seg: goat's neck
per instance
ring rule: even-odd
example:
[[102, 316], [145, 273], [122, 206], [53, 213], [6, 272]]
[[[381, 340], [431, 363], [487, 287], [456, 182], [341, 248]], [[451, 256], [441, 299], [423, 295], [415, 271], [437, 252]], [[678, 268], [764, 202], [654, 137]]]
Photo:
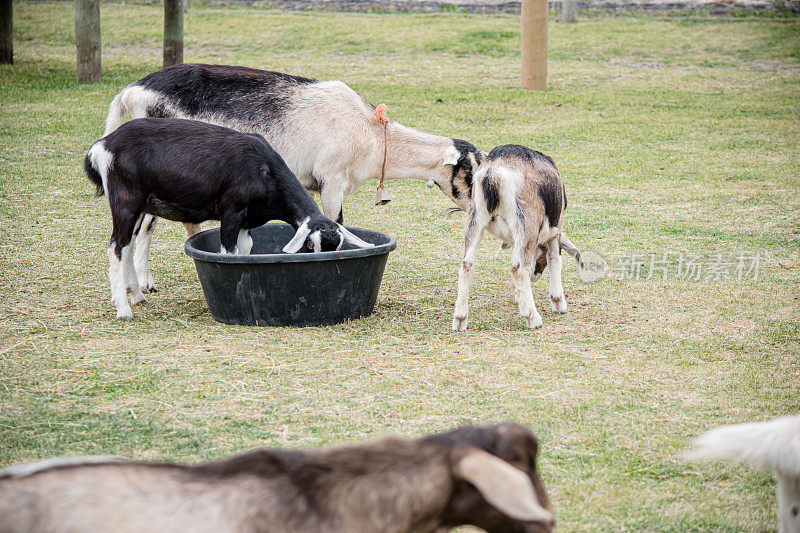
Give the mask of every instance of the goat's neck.
[[425, 181], [432, 179], [438, 182], [437, 177], [444, 176], [443, 161], [445, 149], [452, 144], [452, 139], [420, 131], [391, 121], [388, 125], [388, 137], [385, 174], [385, 179], [415, 179]]

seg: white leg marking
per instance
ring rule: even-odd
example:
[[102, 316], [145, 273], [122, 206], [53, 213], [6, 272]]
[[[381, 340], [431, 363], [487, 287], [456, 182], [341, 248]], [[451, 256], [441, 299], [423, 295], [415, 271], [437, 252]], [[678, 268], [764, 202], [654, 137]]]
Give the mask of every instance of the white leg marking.
[[552, 239], [548, 245], [547, 258], [548, 266], [550, 273], [549, 289], [551, 304], [551, 308], [554, 313], [567, 313], [567, 305], [563, 289], [561, 272], [562, 270], [562, 263], [559, 251], [559, 246], [558, 239]]
[[109, 277], [112, 300], [112, 305], [114, 305], [117, 311], [116, 315], [118, 319], [128, 320], [132, 319], [132, 311], [127, 299], [126, 288], [126, 284], [123, 273], [123, 266], [122, 262], [116, 255], [115, 251], [116, 245], [112, 242], [108, 249], [109, 263]]
[[533, 255], [524, 251], [524, 244], [515, 242], [512, 254], [512, 275], [515, 285], [515, 299], [518, 305], [520, 315], [525, 320], [527, 328], [536, 329], [542, 327], [542, 319], [536, 307], [532, 292], [531, 283], [531, 270], [532, 266], [531, 262]]
[[250, 231], [242, 228], [239, 232], [237, 239], [237, 246], [236, 244], [237, 253], [243, 255], [249, 255], [251, 251], [253, 244], [253, 240], [250, 235]]
[[131, 243], [122, 249], [122, 270], [126, 285], [130, 288], [133, 304], [143, 303], [147, 301], [140, 288], [133, 260], [133, 243]]
[[478, 221], [476, 225], [471, 233], [466, 235], [465, 244], [465, 252], [459, 273], [458, 288], [458, 296], [455, 306], [452, 327], [452, 331], [462, 331], [466, 330], [468, 323], [468, 301], [469, 293], [474, 277], [475, 265], [480, 244], [484, 234], [485, 225], [478, 227]]
[[134, 264], [140, 289], [145, 293], [154, 292], [158, 292], [154, 284], [154, 280], [150, 270], [149, 255], [152, 237], [154, 231], [157, 218], [148, 214], [143, 217], [141, 227], [138, 235], [136, 241], [134, 256]]

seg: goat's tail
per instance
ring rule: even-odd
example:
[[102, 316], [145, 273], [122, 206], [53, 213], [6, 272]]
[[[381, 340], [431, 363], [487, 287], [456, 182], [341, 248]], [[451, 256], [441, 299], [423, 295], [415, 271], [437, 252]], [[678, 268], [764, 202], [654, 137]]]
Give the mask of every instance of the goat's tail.
[[109, 157], [110, 153], [105, 150], [103, 141], [102, 140], [95, 143], [90, 149], [86, 155], [84, 161], [84, 169], [88, 179], [96, 186], [96, 197], [102, 196], [106, 193], [105, 188], [105, 181], [102, 176], [108, 173], [111, 161]]
[[126, 88], [114, 97], [109, 107], [109, 111], [105, 123], [105, 129], [103, 136], [107, 135], [118, 128], [122, 123], [127, 110], [123, 101], [123, 97], [127, 89]]
[[757, 466], [777, 469], [781, 473], [794, 476], [800, 475], [800, 416], [787, 416], [767, 422], [735, 425], [717, 428], [706, 433], [696, 440], [694, 449], [686, 454], [688, 459], [731, 459], [739, 461], [746, 461]]
[[562, 231], [559, 235], [558, 240], [559, 245], [567, 254], [573, 257], [576, 261], [580, 270], [585, 269], [585, 264], [582, 258], [580, 250], [576, 247]]

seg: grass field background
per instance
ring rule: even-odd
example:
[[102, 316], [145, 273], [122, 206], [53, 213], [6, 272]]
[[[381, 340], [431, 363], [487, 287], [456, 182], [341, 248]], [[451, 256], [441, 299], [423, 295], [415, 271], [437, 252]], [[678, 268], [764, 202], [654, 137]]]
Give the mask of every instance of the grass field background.
[[375, 104], [387, 103], [391, 118], [427, 131], [468, 139], [483, 149], [506, 143], [522, 143], [551, 155], [560, 166], [569, 199], [565, 230], [579, 247], [602, 254], [616, 267], [632, 256], [699, 254], [707, 264], [715, 255], [760, 254], [759, 279], [686, 280], [673, 276], [582, 283], [567, 259], [564, 277], [570, 312], [562, 317], [549, 312], [546, 276], [533, 287], [545, 327], [528, 332], [516, 313], [507, 252], [488, 236], [479, 257], [468, 332], [449, 332], [463, 240], [463, 214], [447, 216], [450, 200], [419, 182], [391, 182], [392, 204], [373, 208], [373, 182], [345, 201], [346, 222], [393, 233], [400, 244], [390, 257], [374, 316], [333, 327], [293, 329], [230, 327], [211, 320], [179, 224], [160, 223], [151, 253], [159, 292], [134, 309], [134, 322], [116, 322], [108, 293], [106, 244], [111, 230], [107, 201], [96, 198], [81, 169], [84, 152], [101, 134], [109, 100], [127, 84], [160, 67], [161, 7], [102, 3], [103, 83], [83, 86], [75, 82], [74, 14], [72, 3], [14, 3], [15, 65], [0, 67], [0, 465], [58, 455], [107, 454], [150, 459], [203, 460], [258, 446], [319, 446], [396, 432], [412, 436], [486, 420], [512, 420], [531, 426], [542, 441], [541, 473], [557, 509], [560, 530], [767, 530], [776, 528], [773, 476], [741, 466], [687, 463], [679, 456], [704, 429], [800, 412], [800, 25], [753, 18], [734, 23], [643, 18], [585, 18], [576, 24], [550, 23], [549, 90], [529, 93], [519, 89], [519, 17], [507, 16], [293, 13], [254, 8], [191, 6], [186, 18], [186, 61], [239, 64], [346, 82]]

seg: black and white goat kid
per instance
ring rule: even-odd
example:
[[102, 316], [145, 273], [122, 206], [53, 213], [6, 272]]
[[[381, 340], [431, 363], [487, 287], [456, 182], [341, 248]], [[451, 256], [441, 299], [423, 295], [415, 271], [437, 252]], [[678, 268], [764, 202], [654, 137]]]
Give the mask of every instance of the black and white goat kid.
[[458, 297], [455, 306], [452, 330], [463, 331], [467, 326], [469, 292], [474, 276], [474, 269], [478, 251], [485, 229], [512, 247], [511, 270], [515, 285], [515, 297], [520, 313], [529, 328], [542, 327], [542, 318], [536, 308], [530, 282], [538, 280], [546, 265], [550, 270], [550, 299], [553, 312], [566, 313], [567, 306], [561, 279], [561, 248], [576, 259], [580, 268], [584, 268], [580, 253], [562, 231], [563, 212], [566, 207], [566, 197], [563, 182], [553, 160], [544, 154], [519, 145], [505, 145], [494, 148], [483, 161], [475, 175], [472, 205], [468, 211], [465, 235], [465, 252], [459, 274]]
[[[116, 306], [118, 319], [131, 319], [132, 313], [125, 293], [130, 288], [133, 303], [145, 302], [133, 262], [132, 240], [136, 234], [145, 234], [148, 246], [155, 220], [143, 223], [146, 214], [193, 224], [213, 219], [220, 220], [221, 253], [249, 254], [252, 244], [249, 230], [272, 220], [283, 220], [296, 228], [296, 234], [283, 250], [288, 253], [298, 252], [304, 244], [316, 252], [341, 249], [345, 242], [360, 247], [372, 246], [322, 214], [313, 199], [263, 137], [205, 123], [179, 119], [138, 119], [129, 122], [95, 143], [87, 153], [84, 166], [88, 178], [96, 185], [98, 195], [108, 195], [113, 224], [112, 235], [108, 250], [112, 303]], [[143, 257], [146, 262], [149, 250], [137, 250], [137, 262]]]

